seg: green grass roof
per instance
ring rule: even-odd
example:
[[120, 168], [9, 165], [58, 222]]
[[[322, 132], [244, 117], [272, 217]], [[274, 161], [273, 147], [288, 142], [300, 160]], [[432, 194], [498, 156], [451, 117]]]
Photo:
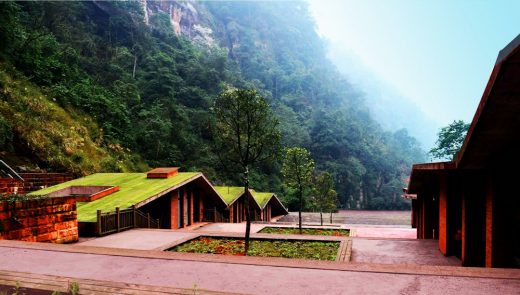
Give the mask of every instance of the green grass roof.
[[232, 203], [242, 195], [244, 191], [244, 187], [238, 187], [220, 186], [216, 186], [215, 189], [222, 197], [227, 204], [228, 206]]
[[116, 207], [123, 209], [129, 208], [133, 205], [159, 194], [170, 188], [179, 185], [201, 174], [196, 172], [194, 173], [181, 173], [166, 179], [146, 179], [146, 173], [98, 173], [63, 183], [44, 189], [30, 193], [29, 195], [44, 195], [70, 186], [79, 185], [101, 185], [120, 186], [119, 191], [92, 202], [77, 203], [78, 219], [79, 222], [96, 222], [96, 211], [101, 210], [104, 212], [114, 211]]
[[256, 192], [255, 190], [251, 190], [252, 195], [255, 200], [262, 209], [264, 208], [274, 194], [269, 192]]
[[[243, 187], [216, 186], [215, 189], [224, 199], [228, 206], [241, 196], [242, 196], [244, 191]], [[274, 194], [267, 192], [258, 192], [252, 189], [251, 188], [251, 192], [253, 197], [260, 208], [264, 208]]]

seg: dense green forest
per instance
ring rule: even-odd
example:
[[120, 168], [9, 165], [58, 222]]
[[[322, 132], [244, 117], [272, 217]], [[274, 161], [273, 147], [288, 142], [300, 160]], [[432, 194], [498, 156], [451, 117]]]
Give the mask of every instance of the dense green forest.
[[[214, 116], [211, 110], [216, 97], [228, 85], [243, 88], [254, 88], [267, 98], [279, 120], [283, 146], [301, 146], [310, 150], [318, 170], [331, 172], [342, 208], [405, 209], [410, 205], [399, 197], [412, 163], [425, 160], [417, 141], [404, 130], [393, 133], [384, 131], [372, 118], [360, 90], [351, 86], [327, 59], [324, 44], [315, 31], [315, 25], [304, 2], [205, 2], [150, 2], [0, 2], [0, 147], [4, 157], [26, 156], [41, 167], [56, 171], [68, 171], [79, 175], [102, 171], [140, 171], [157, 166], [179, 166], [188, 171], [202, 171], [217, 184], [239, 184], [240, 176], [227, 172], [232, 170], [216, 156], [213, 134]], [[256, 168], [251, 176], [251, 185], [257, 189], [277, 192], [293, 210], [297, 202], [282, 185], [280, 160]]]

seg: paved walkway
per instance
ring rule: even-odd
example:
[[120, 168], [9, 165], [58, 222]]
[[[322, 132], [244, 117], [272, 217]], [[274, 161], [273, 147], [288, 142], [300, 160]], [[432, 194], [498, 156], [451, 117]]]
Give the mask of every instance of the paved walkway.
[[0, 241], [0, 270], [23, 272], [134, 284], [139, 284], [192, 289], [196, 288], [229, 292], [257, 294], [446, 294], [518, 294], [520, 287], [520, 270], [486, 269], [392, 265], [345, 264], [317, 261], [224, 256], [116, 249], [110, 249], [76, 246], [28, 243], [13, 241]]
[[404, 239], [416, 239], [417, 235], [416, 229], [408, 228], [388, 228], [384, 227], [364, 226], [351, 226], [350, 229], [354, 231], [352, 233], [354, 237], [377, 238], [381, 238]]
[[125, 231], [99, 238], [91, 239], [87, 241], [75, 244], [73, 245], [116, 248], [144, 250], [165, 250], [185, 241], [192, 239], [198, 236], [200, 234], [167, 230], [151, 229], [134, 229]]
[[445, 257], [438, 249], [438, 240], [400, 240], [374, 239], [354, 238], [352, 242], [352, 249], [351, 262], [373, 263], [388, 264], [403, 264], [434, 265], [460, 266], [461, 262], [455, 257]]
[[[384, 226], [401, 227], [410, 227], [411, 223], [411, 211], [379, 211], [357, 210], [340, 210], [339, 212], [333, 214], [333, 222], [337, 224], [360, 225]], [[302, 212], [303, 223], [319, 223], [320, 221], [319, 213]], [[298, 212], [290, 212], [289, 214], [279, 220], [281, 222], [287, 222], [296, 223], [298, 220]], [[323, 215], [323, 221], [325, 225], [330, 222], [330, 215], [327, 213]]]

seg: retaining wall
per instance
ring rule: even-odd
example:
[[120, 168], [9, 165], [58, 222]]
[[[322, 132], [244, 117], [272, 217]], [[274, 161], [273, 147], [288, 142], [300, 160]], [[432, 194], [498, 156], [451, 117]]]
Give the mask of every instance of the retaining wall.
[[62, 173], [18, 173], [24, 180], [23, 182], [15, 179], [7, 178], [0, 179], [0, 194], [24, 194], [28, 193], [61, 183], [72, 180], [73, 178], [72, 174]]
[[65, 243], [69, 243], [78, 241], [78, 229], [76, 205], [76, 201], [74, 197], [58, 197], [33, 200], [0, 201], [0, 240], [17, 240], [37, 242]]

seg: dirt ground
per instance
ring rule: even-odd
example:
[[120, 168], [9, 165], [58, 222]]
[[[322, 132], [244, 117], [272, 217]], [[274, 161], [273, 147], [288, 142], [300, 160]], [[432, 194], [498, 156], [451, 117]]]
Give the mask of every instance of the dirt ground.
[[[333, 223], [346, 224], [378, 225], [379, 226], [405, 227], [409, 228], [411, 225], [411, 211], [379, 211], [357, 210], [342, 210], [337, 213], [333, 213]], [[302, 215], [303, 223], [311, 224], [320, 222], [320, 213], [303, 212]], [[298, 212], [290, 212], [291, 213], [278, 221], [280, 222], [298, 222]], [[325, 225], [330, 223], [330, 213], [323, 213], [323, 223]]]

